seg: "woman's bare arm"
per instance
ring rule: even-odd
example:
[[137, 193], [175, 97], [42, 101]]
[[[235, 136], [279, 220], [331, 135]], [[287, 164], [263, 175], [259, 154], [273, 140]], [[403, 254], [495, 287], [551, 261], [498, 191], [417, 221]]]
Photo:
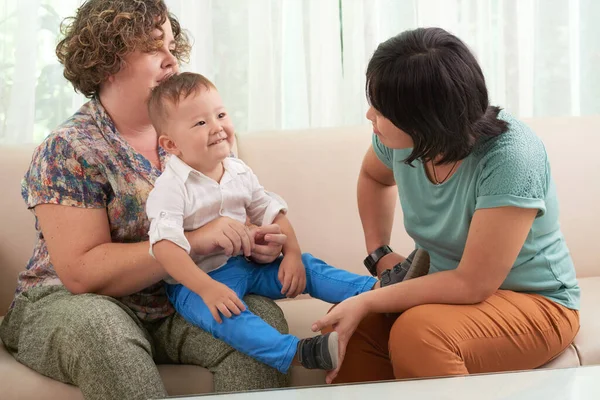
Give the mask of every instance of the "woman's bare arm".
[[50, 204], [41, 204], [35, 207], [35, 212], [47, 245], [51, 261], [60, 279], [67, 289], [73, 293], [96, 293], [118, 297], [134, 293], [163, 279], [166, 275], [162, 267], [148, 254], [149, 242], [131, 243], [112, 243], [106, 209], [90, 209]]
[[[111, 238], [108, 217], [105, 209], [89, 209], [53, 204], [40, 204], [34, 208], [43, 233], [54, 268], [65, 287], [73, 293], [94, 293], [118, 297], [135, 293], [165, 278], [166, 273], [161, 265], [149, 255], [149, 242], [129, 243], [112, 243]], [[225, 251], [237, 255], [245, 245], [239, 237], [233, 235], [231, 239], [222, 234], [228, 218], [222, 217], [192, 232], [185, 233], [194, 253], [201, 254], [211, 254], [217, 251]]]

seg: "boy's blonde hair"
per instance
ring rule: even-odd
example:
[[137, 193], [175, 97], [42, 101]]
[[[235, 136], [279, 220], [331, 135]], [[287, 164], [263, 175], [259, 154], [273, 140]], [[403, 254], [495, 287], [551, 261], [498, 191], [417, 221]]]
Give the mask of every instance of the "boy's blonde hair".
[[166, 134], [165, 129], [168, 117], [168, 105], [177, 106], [181, 100], [198, 93], [203, 89], [208, 90], [215, 89], [214, 84], [204, 76], [200, 74], [188, 72], [176, 74], [164, 80], [157, 86], [152, 89], [148, 103], [148, 108], [149, 116], [154, 127], [159, 135]]

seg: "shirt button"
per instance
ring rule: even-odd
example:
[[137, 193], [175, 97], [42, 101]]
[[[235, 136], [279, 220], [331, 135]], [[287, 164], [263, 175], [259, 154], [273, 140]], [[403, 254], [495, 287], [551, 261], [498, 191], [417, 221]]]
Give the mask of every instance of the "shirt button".
[[166, 215], [166, 212], [162, 211], [164, 212], [160, 212], [160, 216], [163, 217], [167, 216]]

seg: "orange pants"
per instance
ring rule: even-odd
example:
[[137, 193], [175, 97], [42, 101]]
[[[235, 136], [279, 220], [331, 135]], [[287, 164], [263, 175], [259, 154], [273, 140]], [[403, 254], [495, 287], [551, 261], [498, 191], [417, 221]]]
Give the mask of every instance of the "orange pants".
[[571, 343], [579, 329], [579, 313], [558, 304], [541, 296], [500, 290], [485, 301], [474, 305], [447, 305], [435, 304], [418, 306], [408, 310], [398, 316], [388, 316], [381, 314], [370, 314], [361, 323], [349, 342], [341, 369], [334, 383], [342, 383], [493, 372], [536, 368], [556, 357]]

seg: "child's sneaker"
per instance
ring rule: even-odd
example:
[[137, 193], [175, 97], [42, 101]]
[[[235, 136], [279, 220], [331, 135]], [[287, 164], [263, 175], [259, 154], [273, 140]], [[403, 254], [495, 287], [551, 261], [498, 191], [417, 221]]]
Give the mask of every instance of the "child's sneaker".
[[307, 369], [311, 369], [334, 370], [338, 365], [338, 336], [337, 332], [331, 332], [324, 335], [320, 335], [312, 338], [301, 339], [299, 343], [297, 352], [300, 363]]
[[380, 277], [380, 286], [383, 287], [391, 285], [410, 279], [421, 276], [427, 275], [429, 271], [430, 259], [429, 254], [424, 249], [417, 249], [412, 252], [403, 262], [395, 266], [391, 269], [388, 269], [383, 272]]

